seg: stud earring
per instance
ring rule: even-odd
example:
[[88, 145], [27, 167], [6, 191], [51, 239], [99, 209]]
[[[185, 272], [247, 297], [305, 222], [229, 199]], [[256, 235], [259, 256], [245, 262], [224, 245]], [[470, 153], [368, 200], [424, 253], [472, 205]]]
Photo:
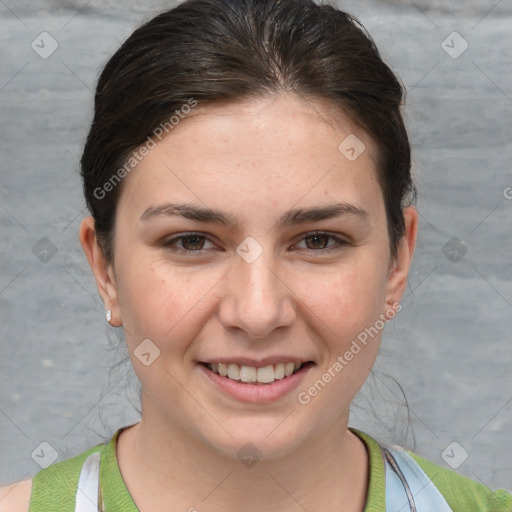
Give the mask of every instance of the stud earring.
[[107, 322], [111, 323], [110, 322], [112, 317], [111, 310], [107, 310], [106, 313], [106, 318]]

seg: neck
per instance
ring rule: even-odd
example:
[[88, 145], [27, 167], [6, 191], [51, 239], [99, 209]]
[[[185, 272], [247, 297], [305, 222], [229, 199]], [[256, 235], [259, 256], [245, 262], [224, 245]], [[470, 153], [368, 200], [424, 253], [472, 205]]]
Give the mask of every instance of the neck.
[[314, 512], [327, 509], [362, 512], [366, 499], [368, 475], [368, 457], [363, 442], [347, 429], [347, 420], [332, 425], [320, 434], [284, 456], [268, 460], [264, 458], [253, 464], [242, 464], [240, 460], [229, 457], [182, 429], [165, 421], [154, 414], [143, 414], [142, 421], [122, 432], [118, 439], [118, 460], [123, 478], [140, 512], [150, 511], [191, 510], [226, 511], [243, 509], [247, 512], [276, 509], [284, 511], [301, 509]]

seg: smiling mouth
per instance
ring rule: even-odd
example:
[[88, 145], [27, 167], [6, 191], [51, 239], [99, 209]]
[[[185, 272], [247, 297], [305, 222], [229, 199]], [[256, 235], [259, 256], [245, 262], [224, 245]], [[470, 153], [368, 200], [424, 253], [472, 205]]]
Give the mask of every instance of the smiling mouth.
[[259, 368], [244, 365], [216, 363], [199, 363], [214, 373], [230, 380], [248, 384], [265, 385], [271, 384], [277, 380], [282, 380], [314, 364], [311, 360], [306, 362], [294, 362], [280, 363]]

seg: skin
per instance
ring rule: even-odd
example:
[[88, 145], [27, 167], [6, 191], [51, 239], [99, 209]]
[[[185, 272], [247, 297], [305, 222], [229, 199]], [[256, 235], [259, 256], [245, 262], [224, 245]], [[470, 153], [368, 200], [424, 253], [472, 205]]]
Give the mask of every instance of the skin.
[[[357, 335], [389, 312], [404, 292], [416, 238], [418, 214], [413, 207], [405, 208], [406, 233], [399, 245], [397, 258], [391, 258], [383, 197], [375, 169], [376, 147], [370, 137], [341, 113], [332, 118], [332, 106], [320, 100], [309, 100], [283, 95], [194, 110], [138, 164], [124, 180], [115, 229], [114, 260], [108, 263], [96, 241], [93, 218], [83, 219], [79, 237], [106, 308], [112, 311], [111, 325], [124, 327], [132, 364], [142, 386], [142, 421], [122, 432], [117, 446], [120, 471], [140, 511], [188, 510], [191, 506], [203, 511], [326, 510], [362, 511], [367, 497], [368, 457], [364, 444], [347, 429], [350, 404], [370, 372], [379, 349], [380, 332], [306, 406], [297, 401], [297, 392], [306, 390], [346, 352]], [[246, 404], [222, 394], [199, 370], [197, 362], [239, 356], [257, 359], [276, 354], [296, 355], [297, 360], [311, 360], [315, 363], [297, 390], [271, 404]], [[139, 219], [146, 208], [168, 202], [183, 202], [219, 210], [239, 218], [240, 226], [233, 228], [176, 217], [156, 216], [144, 222]], [[288, 209], [318, 206], [345, 202], [367, 212], [367, 217], [350, 215], [279, 228], [277, 220]], [[349, 134], [355, 134], [367, 148], [354, 162], [346, 158], [337, 147]], [[160, 349], [160, 356], [146, 367], [133, 353], [143, 339], [149, 339]], [[247, 469], [237, 458], [237, 451], [249, 441], [263, 454], [257, 465]], [[250, 235], [264, 250], [252, 263], [245, 262], [235, 250]], [[207, 237], [173, 245], [188, 254], [177, 254], [162, 242], [191, 231]], [[347, 242], [339, 247], [331, 237], [308, 238], [317, 229]], [[191, 248], [203, 249], [203, 255], [195, 256]]]

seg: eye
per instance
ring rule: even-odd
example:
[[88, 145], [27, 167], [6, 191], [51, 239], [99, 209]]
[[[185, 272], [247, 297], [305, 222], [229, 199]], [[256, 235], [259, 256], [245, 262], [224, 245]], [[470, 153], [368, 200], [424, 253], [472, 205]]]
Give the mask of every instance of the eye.
[[[194, 253], [194, 255], [202, 255], [205, 242], [208, 240], [206, 236], [199, 233], [186, 233], [163, 242], [162, 245], [173, 252], [180, 254]], [[178, 244], [182, 248], [177, 248]]]
[[[205, 243], [210, 242], [207, 236], [200, 233], [185, 233], [162, 242], [162, 246], [176, 254], [192, 255], [197, 256], [203, 255], [206, 250], [204, 247]], [[305, 242], [306, 246], [306, 253], [317, 255], [324, 253], [333, 251], [350, 244], [348, 242], [336, 236], [323, 232], [313, 232], [302, 238], [300, 243]], [[328, 245], [329, 240], [335, 241], [332, 245]]]
[[[323, 232], [317, 232], [309, 234], [302, 239], [306, 244], [306, 246], [313, 247], [312, 249], [308, 247], [307, 252], [311, 254], [315, 254], [328, 252], [339, 249], [344, 246], [348, 245], [348, 242], [340, 238], [330, 234]], [[329, 239], [334, 240], [334, 244], [330, 246], [326, 245]]]

